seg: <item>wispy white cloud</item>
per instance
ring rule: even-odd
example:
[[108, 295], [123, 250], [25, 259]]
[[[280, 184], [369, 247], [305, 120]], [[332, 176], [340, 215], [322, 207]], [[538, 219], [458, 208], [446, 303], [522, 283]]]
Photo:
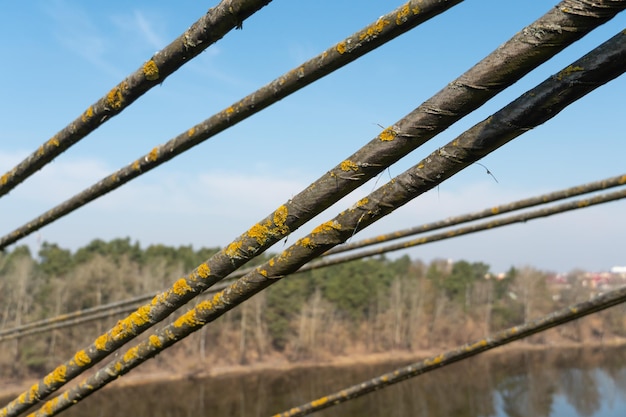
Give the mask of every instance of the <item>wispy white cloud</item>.
[[144, 40], [151, 46], [156, 49], [160, 49], [167, 45], [167, 41], [166, 38], [158, 34], [153, 27], [152, 23], [148, 19], [141, 11], [135, 10], [133, 14], [134, 20], [135, 25], [132, 25], [132, 27], [136, 27], [138, 32], [139, 32]]
[[[255, 174], [230, 171], [206, 171], [192, 176], [164, 169], [154, 171], [126, 185], [42, 230], [43, 239], [75, 249], [96, 238], [108, 239], [129, 236], [145, 245], [159, 243], [174, 245], [191, 243], [195, 246], [224, 246], [299, 192], [307, 185], [295, 176], [287, 177], [272, 173]], [[452, 258], [486, 262], [496, 271], [506, 270], [511, 265], [533, 265], [541, 268], [564, 271], [577, 267], [592, 269], [606, 269], [619, 262], [623, 254], [614, 242], [626, 233], [625, 226], [615, 221], [624, 209], [622, 202], [590, 208], [421, 246], [409, 251], [414, 259]], [[0, 211], [3, 216], [3, 232], [8, 232], [88, 186], [112, 172], [112, 167], [95, 158], [63, 158], [49, 165], [0, 201]], [[542, 191], [503, 186], [488, 180], [460, 188], [445, 184], [421, 196], [353, 237], [352, 241], [498, 205], [537, 195]], [[371, 181], [342, 200], [304, 226], [289, 238], [289, 244], [310, 231], [314, 226], [331, 218], [373, 190], [375, 183]], [[25, 156], [25, 152], [0, 152], [0, 167], [12, 167]], [[31, 237], [24, 241], [32, 244], [37, 237]], [[275, 250], [280, 251], [285, 244], [280, 243]]]
[[114, 48], [109, 40], [111, 36], [97, 26], [96, 20], [77, 4], [69, 5], [64, 1], [56, 0], [45, 4], [44, 9], [56, 26], [54, 32], [57, 39], [61, 45], [81, 57], [100, 70], [117, 78], [122, 78], [125, 74], [113, 64], [107, 57]]

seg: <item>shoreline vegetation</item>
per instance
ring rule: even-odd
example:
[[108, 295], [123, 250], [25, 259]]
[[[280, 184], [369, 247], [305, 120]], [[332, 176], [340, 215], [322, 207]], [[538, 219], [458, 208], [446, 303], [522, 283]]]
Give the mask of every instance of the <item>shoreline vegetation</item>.
[[[113, 390], [154, 384], [169, 383], [188, 380], [194, 381], [225, 378], [237, 378], [269, 373], [284, 373], [298, 371], [309, 371], [315, 369], [351, 369], [361, 366], [389, 366], [384, 372], [392, 371], [397, 367], [407, 364], [420, 361], [439, 354], [444, 351], [433, 350], [412, 352], [404, 351], [395, 351], [341, 356], [320, 361], [306, 360], [295, 362], [288, 361], [284, 358], [274, 358], [261, 362], [244, 365], [238, 364], [215, 366], [208, 369], [203, 366], [186, 372], [175, 372], [158, 370], [153, 367], [146, 369], [139, 368], [132, 373], [123, 376], [105, 389]], [[490, 356], [505, 360], [507, 356], [535, 352], [601, 351], [605, 349], [612, 349], [626, 346], [626, 338], [617, 338], [607, 341], [588, 343], [561, 343], [557, 345], [534, 345], [523, 341], [519, 341], [482, 353], [476, 356]], [[1, 381], [0, 386], [0, 398], [7, 401], [29, 388], [37, 379], [15, 381]]]
[[[439, 259], [427, 263], [405, 257], [390, 259], [380, 256], [309, 271], [287, 277], [128, 374], [112, 386], [252, 373], [272, 370], [285, 371], [302, 367], [332, 367], [419, 360], [544, 315], [626, 283], [624, 274], [598, 275], [575, 269], [563, 275], [528, 267], [510, 268], [506, 273], [494, 274], [485, 263]], [[25, 245], [0, 255], [0, 329], [9, 329], [46, 318], [103, 305], [162, 290], [217, 252], [217, 248], [172, 247], [155, 245], [144, 248], [127, 238], [108, 241], [96, 240], [73, 253], [54, 244], [44, 242], [35, 257]], [[16, 394], [68, 359], [124, 316], [112, 315], [100, 320], [42, 333], [0, 341], [0, 398]], [[626, 305], [620, 305], [491, 351], [488, 355], [519, 349], [596, 348], [626, 344]], [[270, 259], [265, 253], [253, 261], [251, 265]], [[165, 325], [178, 318], [179, 312], [158, 325]], [[150, 335], [149, 331], [128, 346], [134, 345]], [[122, 350], [112, 354], [111, 360], [123, 354]]]

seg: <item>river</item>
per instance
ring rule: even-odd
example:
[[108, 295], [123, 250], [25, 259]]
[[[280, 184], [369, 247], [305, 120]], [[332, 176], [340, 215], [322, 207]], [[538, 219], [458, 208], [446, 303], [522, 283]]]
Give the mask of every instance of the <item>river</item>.
[[[626, 348], [608, 348], [519, 350], [498, 354], [485, 354], [432, 372], [316, 414], [320, 416], [384, 416], [475, 417], [484, 416], [609, 417], [626, 416]], [[324, 367], [234, 375], [118, 387], [114, 384], [65, 412], [65, 416], [117, 417], [121, 415], [137, 417], [204, 416], [268, 416], [393, 369], [404, 363], [389, 363], [346, 368]]]

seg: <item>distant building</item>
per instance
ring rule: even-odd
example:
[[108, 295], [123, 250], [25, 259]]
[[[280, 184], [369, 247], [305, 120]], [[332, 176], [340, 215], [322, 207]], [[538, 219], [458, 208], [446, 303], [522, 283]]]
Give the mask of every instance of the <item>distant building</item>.
[[626, 274], [626, 266], [613, 266], [610, 270], [611, 273], [616, 274]]

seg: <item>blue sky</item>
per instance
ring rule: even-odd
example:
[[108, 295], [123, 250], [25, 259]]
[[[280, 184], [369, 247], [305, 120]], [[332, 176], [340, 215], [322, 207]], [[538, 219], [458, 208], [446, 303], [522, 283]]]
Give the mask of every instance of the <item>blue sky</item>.
[[[298, 92], [97, 201], [86, 206], [19, 242], [34, 247], [44, 239], [74, 250], [96, 238], [129, 237], [143, 244], [223, 246], [378, 134], [381, 126], [393, 124], [557, 3], [555, 2], [465, 1], [345, 68]], [[4, 235], [95, 182], [302, 63], [399, 6], [400, 2], [274, 1], [169, 78], [0, 200], [0, 234]], [[0, 170], [4, 174], [187, 28], [217, 2], [185, 1], [87, 2], [52, 0], [8, 3], [0, 16], [0, 52], [4, 58], [0, 83], [4, 99], [0, 101]], [[366, 237], [625, 173], [624, 104], [626, 77], [622, 76], [573, 104], [555, 118], [481, 160], [498, 179], [497, 183], [476, 164], [354, 237]], [[576, 268], [603, 270], [626, 263], [624, 201], [423, 246], [407, 252], [416, 259], [452, 258], [487, 262], [496, 273], [514, 264], [564, 272]], [[434, 150], [626, 27], [626, 16], [622, 13], [390, 168], [392, 176], [400, 173]], [[299, 237], [374, 189], [374, 180], [296, 232]], [[378, 183], [389, 179], [387, 172]]]

